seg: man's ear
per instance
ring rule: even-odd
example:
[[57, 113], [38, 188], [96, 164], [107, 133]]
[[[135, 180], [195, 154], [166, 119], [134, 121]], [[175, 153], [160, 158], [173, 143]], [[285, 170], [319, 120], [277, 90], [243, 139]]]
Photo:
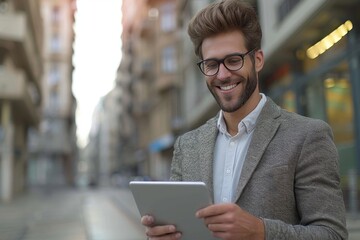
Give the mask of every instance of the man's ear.
[[264, 65], [264, 54], [262, 50], [260, 49], [256, 51], [255, 52], [254, 56], [255, 62], [255, 66], [256, 72], [260, 72], [262, 69]]

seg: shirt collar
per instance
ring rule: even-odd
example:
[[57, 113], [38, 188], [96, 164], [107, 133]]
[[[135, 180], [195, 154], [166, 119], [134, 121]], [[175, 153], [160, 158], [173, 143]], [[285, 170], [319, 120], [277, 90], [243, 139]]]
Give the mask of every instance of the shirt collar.
[[[247, 134], [251, 133], [254, 129], [255, 128], [257, 119], [260, 114], [260, 113], [266, 102], [266, 96], [262, 93], [260, 93], [261, 97], [260, 101], [254, 110], [247, 115], [238, 125], [238, 132], [240, 132], [241, 126], [244, 126]], [[221, 110], [220, 109], [219, 117], [217, 123], [217, 127], [220, 132], [228, 135], [227, 129], [223, 115], [224, 115], [223, 111]]]

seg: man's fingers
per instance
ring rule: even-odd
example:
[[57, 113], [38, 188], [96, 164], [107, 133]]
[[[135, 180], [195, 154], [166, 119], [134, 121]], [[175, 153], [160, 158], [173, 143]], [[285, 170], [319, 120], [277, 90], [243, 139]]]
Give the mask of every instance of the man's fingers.
[[154, 218], [153, 217], [148, 215], [145, 215], [141, 217], [141, 224], [145, 226], [152, 226], [154, 222]]
[[199, 211], [196, 212], [196, 217], [199, 218], [206, 218], [211, 216], [215, 216], [223, 214], [228, 211], [233, 207], [233, 204], [214, 204], [199, 210]]
[[164, 226], [158, 226], [147, 228], [146, 227], [146, 232], [145, 232], [148, 238], [174, 239], [178, 239], [181, 237], [181, 233], [176, 231], [176, 227], [172, 225], [168, 225]]

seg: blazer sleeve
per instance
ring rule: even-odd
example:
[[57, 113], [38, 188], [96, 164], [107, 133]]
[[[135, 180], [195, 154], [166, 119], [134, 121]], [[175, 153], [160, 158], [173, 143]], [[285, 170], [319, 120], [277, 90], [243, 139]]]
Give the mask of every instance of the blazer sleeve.
[[180, 146], [181, 136], [177, 138], [175, 142], [174, 147], [173, 157], [171, 165], [171, 173], [170, 180], [173, 181], [182, 181], [182, 169], [181, 171], [182, 156]]
[[265, 226], [267, 240], [274, 239], [280, 240], [283, 239], [305, 240], [310, 239], [326, 240], [335, 239], [347, 239], [348, 235], [346, 227], [345, 210], [342, 192], [340, 185], [338, 154], [336, 147], [333, 141], [333, 137], [331, 129], [328, 124], [319, 120], [314, 121], [310, 121], [303, 146], [296, 166], [296, 173], [294, 181], [294, 192], [296, 199], [297, 208], [301, 222], [297, 225], [292, 225], [276, 219], [263, 219]]

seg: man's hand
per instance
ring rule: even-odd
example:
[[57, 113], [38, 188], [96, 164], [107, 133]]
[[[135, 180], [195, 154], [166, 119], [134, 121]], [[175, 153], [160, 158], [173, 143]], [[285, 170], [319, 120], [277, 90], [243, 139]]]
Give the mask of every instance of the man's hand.
[[199, 218], [203, 218], [206, 225], [209, 230], [212, 231], [214, 236], [224, 240], [236, 240], [240, 239], [245, 240], [265, 240], [264, 225], [262, 220], [241, 209], [238, 205], [230, 203], [228, 204], [219, 204], [211, 205], [198, 211], [195, 215]]
[[141, 222], [146, 228], [146, 234], [149, 240], [173, 240], [180, 239], [181, 237], [181, 233], [176, 231], [176, 227], [172, 225], [156, 226], [154, 226], [154, 218], [151, 216], [146, 215], [141, 218]]

